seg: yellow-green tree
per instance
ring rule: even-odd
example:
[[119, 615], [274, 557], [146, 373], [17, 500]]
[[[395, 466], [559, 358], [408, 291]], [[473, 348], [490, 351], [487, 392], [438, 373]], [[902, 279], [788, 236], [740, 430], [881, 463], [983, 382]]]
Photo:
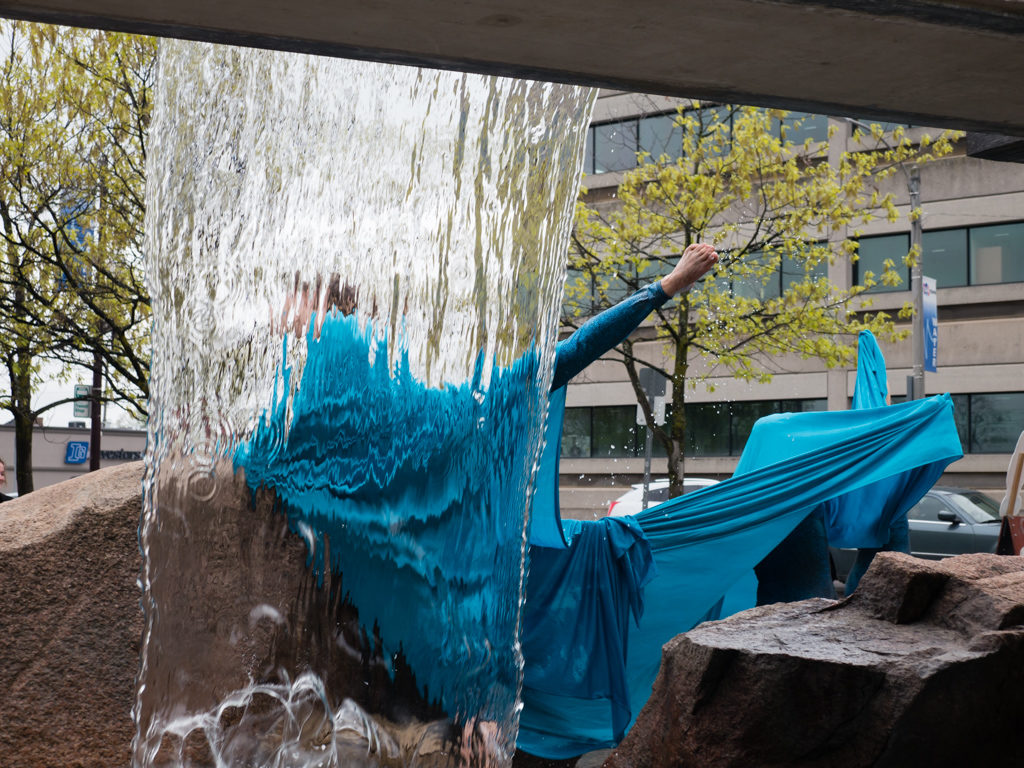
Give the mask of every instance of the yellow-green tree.
[[146, 133], [151, 109], [155, 64], [155, 40], [148, 38], [3, 20], [0, 25], [4, 48], [0, 64], [0, 234], [4, 256], [0, 270], [0, 349], [11, 390], [0, 397], [0, 405], [14, 416], [18, 489], [22, 493], [32, 490], [31, 436], [34, 422], [44, 412], [68, 400], [39, 404], [33, 401], [41, 361], [54, 361], [67, 371], [78, 365], [103, 367], [104, 398], [118, 401], [142, 415], [148, 395], [149, 300], [141, 274], [145, 177]]
[[[875, 283], [897, 284], [901, 277], [890, 262], [882, 274], [864, 273], [860, 285], [842, 289], [828, 278], [828, 264], [856, 258], [858, 229], [878, 216], [894, 221], [899, 217], [892, 194], [881, 192], [886, 178], [906, 172], [907, 164], [926, 162], [951, 152], [952, 134], [912, 142], [901, 127], [887, 134], [878, 125], [854, 131], [847, 148], [829, 150], [830, 140], [794, 145], [786, 136], [802, 123], [782, 111], [745, 107], [702, 108], [697, 103], [678, 111], [674, 121], [683, 148], [679, 158], [640, 156], [638, 167], [626, 174], [613, 200], [579, 202], [569, 257], [565, 321], [571, 325], [667, 272], [688, 244], [705, 241], [716, 245], [722, 260], [692, 291], [658, 309], [654, 321], [657, 335], [669, 348], [667, 367], [634, 356], [633, 341], [627, 340], [617, 350], [655, 437], [667, 452], [671, 495], [681, 493], [685, 453], [687, 383], [694, 384], [689, 365], [695, 355], [703, 356], [713, 372], [762, 383], [772, 378], [765, 361], [783, 354], [821, 359], [827, 367], [848, 364], [854, 357], [856, 333], [867, 328], [886, 341], [904, 336], [887, 314], [868, 312], [869, 300], [856, 298]], [[656, 425], [637, 377], [640, 366], [654, 367], [673, 383], [667, 424]], [[899, 314], [908, 318], [912, 311], [908, 303]], [[907, 265], [918, 256], [906, 254]]]

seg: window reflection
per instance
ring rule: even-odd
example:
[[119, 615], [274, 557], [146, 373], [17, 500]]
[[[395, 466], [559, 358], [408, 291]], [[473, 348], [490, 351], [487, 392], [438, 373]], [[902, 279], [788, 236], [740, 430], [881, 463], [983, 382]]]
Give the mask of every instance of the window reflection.
[[[739, 456], [757, 419], [770, 413], [820, 411], [827, 410], [827, 399], [816, 399], [694, 403], [686, 404], [687, 431], [686, 456]], [[561, 455], [566, 458], [607, 458], [638, 457], [643, 455], [646, 432], [644, 427], [635, 425], [636, 405], [566, 408]], [[652, 456], [665, 456], [664, 450], [659, 441], [653, 441]], [[666, 408], [666, 419], [671, 420], [671, 410]]]
[[[685, 452], [689, 457], [740, 456], [756, 420], [771, 413], [821, 411], [827, 410], [827, 399], [815, 399], [690, 403], [686, 407], [687, 429]], [[645, 428], [635, 425], [636, 405], [566, 408], [561, 455], [567, 458], [638, 457], [644, 452]], [[1008, 453], [1012, 451], [1024, 422], [1024, 392], [998, 393], [953, 394], [954, 416], [959, 437], [965, 453]], [[658, 441], [653, 441], [652, 456], [664, 456], [664, 450]], [[904, 401], [903, 396], [893, 396], [893, 403]], [[666, 417], [670, 420], [671, 410], [667, 409]]]
[[968, 285], [967, 262], [967, 229], [954, 229], [924, 232], [922, 238], [922, 275], [935, 278], [937, 287], [942, 288]]
[[594, 136], [594, 173], [602, 173], [629, 170], [636, 167], [638, 146], [637, 121], [633, 120], [597, 125], [593, 126]]
[[854, 284], [863, 285], [868, 272], [872, 273], [875, 281], [879, 281], [885, 269], [885, 261], [891, 260], [897, 273], [902, 278], [902, 282], [896, 285], [886, 285], [879, 282], [865, 292], [872, 293], [904, 291], [909, 290], [910, 278], [910, 269], [903, 263], [910, 250], [909, 234], [897, 234], [880, 236], [864, 237], [859, 240], [858, 260], [854, 265]]
[[936, 496], [926, 495], [908, 511], [908, 519], [932, 522], [941, 522], [938, 517], [939, 513], [948, 511], [945, 505]]
[[1024, 281], [1024, 223], [1013, 223], [970, 228], [970, 283], [976, 285]]
[[783, 120], [773, 119], [774, 133], [780, 138], [795, 145], [804, 144], [808, 139], [814, 142], [826, 141], [828, 137], [828, 117], [824, 115], [798, 112], [790, 112]]
[[1016, 393], [997, 393], [975, 394], [970, 396], [970, 449], [972, 453], [1007, 453], [1012, 452], [1024, 423], [1024, 392]]
[[600, 458], [628, 457], [637, 455], [636, 434], [636, 406], [607, 406], [592, 408], [592, 456]]
[[687, 414], [686, 454], [692, 456], [728, 456], [730, 441], [729, 416], [729, 403], [697, 403], [687, 405]]
[[564, 416], [561, 446], [561, 456], [570, 458], [591, 457], [591, 408], [567, 408]]
[[682, 156], [682, 128], [675, 123], [676, 117], [674, 113], [643, 118], [639, 122], [639, 149], [650, 154], [651, 160], [657, 162], [664, 157], [667, 162], [674, 162]]

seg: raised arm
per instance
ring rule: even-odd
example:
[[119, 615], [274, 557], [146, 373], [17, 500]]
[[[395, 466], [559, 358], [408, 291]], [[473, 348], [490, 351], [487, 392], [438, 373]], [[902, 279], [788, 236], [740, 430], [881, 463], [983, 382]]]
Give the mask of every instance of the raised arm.
[[671, 297], [687, 290], [717, 262], [718, 256], [713, 247], [703, 243], [690, 245], [683, 253], [672, 272], [657, 283], [647, 286], [613, 307], [590, 319], [568, 338], [557, 345], [555, 367], [551, 391], [559, 389], [592, 362], [620, 343], [655, 309], [661, 306]]

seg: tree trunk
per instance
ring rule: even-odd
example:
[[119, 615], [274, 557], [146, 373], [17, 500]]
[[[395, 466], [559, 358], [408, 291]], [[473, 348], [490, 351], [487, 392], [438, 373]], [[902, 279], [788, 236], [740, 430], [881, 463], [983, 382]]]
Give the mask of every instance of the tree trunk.
[[677, 348], [672, 380], [672, 411], [669, 440], [666, 446], [668, 461], [669, 493], [670, 499], [682, 495], [685, 476], [685, 445], [687, 424], [685, 408], [686, 397], [687, 357], [687, 346], [681, 345]]
[[18, 351], [18, 369], [13, 366], [9, 366], [13, 412], [15, 424], [15, 456], [17, 489], [19, 496], [34, 491], [32, 450], [33, 422], [33, 413], [31, 409], [32, 390], [31, 385], [31, 358], [25, 351]]

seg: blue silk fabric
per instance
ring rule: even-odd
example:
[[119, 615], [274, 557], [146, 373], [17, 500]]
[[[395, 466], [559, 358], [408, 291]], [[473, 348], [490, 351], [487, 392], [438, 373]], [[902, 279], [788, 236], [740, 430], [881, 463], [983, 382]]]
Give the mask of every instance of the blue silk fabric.
[[[553, 760], [616, 744], [623, 734], [623, 722], [634, 718], [645, 703], [659, 668], [662, 644], [713, 614], [723, 601], [734, 610], [745, 607], [729, 596], [740, 585], [749, 585], [752, 569], [818, 507], [824, 504], [831, 543], [846, 547], [878, 547], [886, 542], [890, 523], [926, 492], [949, 464], [962, 456], [949, 394], [901, 404], [844, 411], [778, 414], [757, 421], [732, 479], [650, 508], [633, 518], [589, 522], [565, 521], [568, 549], [531, 546], [523, 642], [525, 669], [519, 749]], [[884, 385], [884, 360], [879, 380], [877, 345], [861, 338], [861, 354], [865, 369], [865, 402]]]
[[379, 634], [383, 658], [405, 657], [424, 700], [440, 703], [453, 717], [497, 718], [514, 705], [520, 678], [519, 634], [524, 511], [529, 502], [528, 474], [535, 450], [534, 411], [541, 398], [538, 355], [532, 348], [509, 367], [492, 366], [488, 378], [481, 352], [471, 380], [429, 388], [413, 374], [404, 342], [395, 361], [389, 361], [388, 338], [375, 336], [370, 322], [361, 328], [357, 316], [327, 315], [318, 336], [311, 322], [301, 384], [289, 403], [291, 373], [283, 340], [280, 370], [272, 402], [248, 438], [237, 447], [233, 460], [252, 489], [271, 488], [293, 531], [307, 540], [310, 566], [322, 581], [328, 573], [357, 611], [364, 632]]

